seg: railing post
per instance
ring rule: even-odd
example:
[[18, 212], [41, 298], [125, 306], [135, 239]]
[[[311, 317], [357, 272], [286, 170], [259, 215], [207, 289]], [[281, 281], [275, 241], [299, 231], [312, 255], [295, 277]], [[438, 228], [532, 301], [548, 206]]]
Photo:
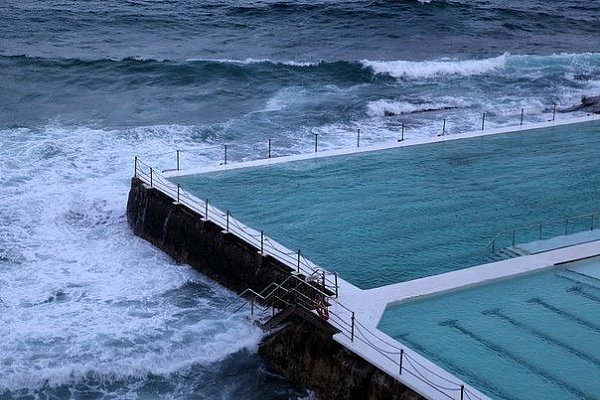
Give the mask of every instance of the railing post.
[[443, 123], [442, 136], [445, 136], [446, 128], [446, 120], [444, 117]]
[[230, 212], [231, 211], [227, 210], [226, 215], [226, 232], [229, 232], [229, 222]]
[[569, 220], [567, 217], [565, 220], [565, 235], [569, 234], [568, 233], [568, 224]]
[[322, 270], [322, 285], [324, 290], [326, 289], [325, 272], [325, 270]]
[[153, 169], [151, 166], [150, 171], [150, 186], [153, 187]]
[[224, 165], [227, 165], [227, 147], [229, 146], [225, 145], [224, 146]]
[[317, 153], [318, 151], [318, 134], [314, 134], [315, 141], [314, 144], [314, 152]]
[[512, 244], [513, 248], [515, 246], [516, 238], [516, 230], [513, 230], [512, 235]]
[[337, 299], [339, 297], [338, 288], [338, 276], [337, 272], [334, 273], [335, 281], [335, 293]]
[[255, 298], [254, 294], [252, 294], [251, 301], [251, 315], [253, 315], [254, 309], [254, 296]]
[[298, 274], [300, 272], [301, 258], [301, 251], [302, 250], [298, 249], [297, 254], [297, 270]]
[[495, 253], [495, 246], [496, 238], [494, 238], [492, 242], [492, 253]]
[[484, 131], [485, 121], [485, 112], [483, 112], [482, 117], [482, 125], [481, 130]]
[[521, 109], [520, 123], [521, 127], [523, 125], [524, 113], [524, 108]]
[[556, 121], [555, 120], [556, 110], [556, 105], [555, 103], [553, 107], [553, 111], [552, 122]]
[[208, 220], [208, 209], [209, 201], [208, 197], [205, 201], [205, 219]]
[[403, 363], [403, 357], [404, 351], [403, 347], [400, 351], [400, 355], [399, 370], [399, 375], [403, 374], [402, 373]]
[[355, 315], [354, 311], [352, 311], [351, 320], [351, 341], [355, 340], [354, 339], [355, 321]]
[[464, 400], [464, 391], [465, 389], [464, 385], [461, 385], [461, 400]]
[[406, 124], [402, 123], [401, 128], [401, 141], [404, 141], [404, 139], [405, 125]]
[[361, 147], [360, 146], [360, 127], [357, 131], [357, 148]]
[[136, 155], [134, 158], [134, 177], [137, 177], [137, 164], [138, 158]]
[[271, 156], [271, 139], [268, 139], [268, 157], [270, 160]]
[[260, 253], [263, 254], [264, 254], [264, 231], [261, 231], [261, 236], [260, 249]]
[[177, 203], [180, 203], [180, 184], [177, 184]]
[[180, 169], [180, 150], [176, 150], [176, 168], [179, 172]]

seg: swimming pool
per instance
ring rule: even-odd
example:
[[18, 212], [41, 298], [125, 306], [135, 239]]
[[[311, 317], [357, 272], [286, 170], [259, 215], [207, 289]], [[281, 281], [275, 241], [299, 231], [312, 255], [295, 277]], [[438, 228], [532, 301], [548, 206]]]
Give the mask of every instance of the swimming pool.
[[410, 347], [493, 398], [512, 399], [566, 399], [573, 398], [600, 399], [600, 285], [600, 257], [569, 264], [536, 274], [472, 288], [409, 303], [388, 307], [378, 328]]
[[230, 210], [234, 217], [272, 237], [293, 250], [300, 248], [305, 256], [330, 271], [336, 271], [345, 279], [362, 288], [371, 288], [477, 265], [488, 261], [490, 252], [486, 246], [498, 231], [600, 209], [600, 175], [596, 164], [600, 154], [600, 122], [594, 121], [526, 131], [341, 156], [323, 158], [173, 178], [185, 189], [223, 210]]

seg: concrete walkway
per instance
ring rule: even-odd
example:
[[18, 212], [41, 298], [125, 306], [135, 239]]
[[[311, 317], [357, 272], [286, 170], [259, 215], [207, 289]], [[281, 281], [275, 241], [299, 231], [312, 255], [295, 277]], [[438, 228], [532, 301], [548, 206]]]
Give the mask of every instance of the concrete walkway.
[[409, 281], [366, 290], [362, 290], [350, 284], [345, 284], [340, 287], [340, 294], [339, 301], [354, 311], [363, 324], [376, 328], [385, 310], [386, 306], [414, 300], [455, 290], [542, 270], [558, 264], [600, 255], [600, 240], [595, 241], [509, 259]]
[[343, 332], [334, 336], [335, 340], [383, 371], [397, 379], [425, 397], [431, 399], [465, 398], [472, 399], [489, 399], [485, 395], [474, 388], [467, 385], [461, 387], [462, 383], [457, 378], [403, 344], [376, 328], [388, 305], [411, 301], [468, 287], [492, 282], [555, 267], [561, 264], [600, 255], [600, 240], [590, 242], [486, 264], [433, 276], [367, 290], [363, 290], [343, 280], [340, 280], [340, 295], [337, 303], [333, 301], [330, 311], [339, 316], [348, 315], [349, 310], [353, 310], [356, 323], [353, 328], [354, 337], [348, 334], [348, 322], [332, 319], [331, 323]]

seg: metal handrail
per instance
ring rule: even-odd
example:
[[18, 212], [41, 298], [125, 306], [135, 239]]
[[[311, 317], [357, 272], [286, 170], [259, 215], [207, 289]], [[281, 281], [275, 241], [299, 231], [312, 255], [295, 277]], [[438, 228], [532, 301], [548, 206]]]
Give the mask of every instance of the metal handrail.
[[[516, 233], [534, 229], [538, 229], [538, 240], [542, 240], [543, 234], [544, 226], [548, 227], [549, 226], [558, 223], [564, 223], [564, 235], [569, 234], [569, 222], [586, 218], [591, 217], [590, 230], [595, 230], [595, 222], [596, 216], [600, 216], [600, 212], [595, 212], [565, 217], [548, 221], [541, 223], [526, 225], [511, 229], [505, 230], [498, 232], [486, 246], [486, 248], [490, 248], [493, 253], [496, 249], [496, 242], [503, 236], [507, 234], [512, 234], [512, 246], [516, 246]], [[553, 235], [552, 237], [556, 237], [561, 235]], [[576, 232], [581, 232], [584, 230], [580, 230]]]
[[[329, 309], [329, 318], [336, 321], [333, 326], [352, 341], [357, 340], [365, 344], [377, 352], [383, 357], [398, 367], [398, 376], [407, 373], [423, 382], [442, 395], [450, 399], [456, 398], [451, 394], [460, 394], [461, 398], [467, 395], [474, 399], [480, 399], [473, 392], [467, 389], [463, 383], [454, 381], [445, 377], [426, 367], [403, 348], [387, 342], [378, 336], [356, 320], [354, 313], [335, 299], [329, 299], [324, 302]], [[254, 310], [254, 303], [258, 298], [268, 305], [273, 308], [273, 316], [277, 305], [292, 306], [298, 307], [306, 312], [312, 313], [315, 308], [314, 300], [298, 289], [301, 284], [308, 285], [312, 289], [318, 290], [293, 274], [280, 284], [272, 283], [266, 287], [271, 289], [268, 294], [264, 295], [265, 289], [259, 293], [251, 289], [247, 289], [240, 295], [252, 298], [249, 300], [245, 300], [241, 307], [236, 308], [236, 312], [250, 303]], [[343, 309], [351, 312], [351, 322], [348, 322], [346, 317], [330, 309], [331, 305], [327, 305], [328, 301], [335, 303]], [[298, 285], [292, 289], [287, 289], [283, 285], [291, 279], [298, 280]], [[377, 339], [390, 348], [390, 350], [386, 350], [375, 344], [373, 339]], [[293, 302], [288, 299], [288, 295], [293, 295]], [[325, 294], [321, 293], [326, 300]]]

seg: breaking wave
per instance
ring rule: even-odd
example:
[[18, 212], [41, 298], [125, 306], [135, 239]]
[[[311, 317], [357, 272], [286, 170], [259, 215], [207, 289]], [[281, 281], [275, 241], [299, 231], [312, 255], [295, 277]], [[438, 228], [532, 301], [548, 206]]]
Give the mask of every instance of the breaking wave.
[[370, 116], [391, 116], [424, 112], [446, 110], [467, 107], [468, 103], [460, 99], [450, 98], [444, 98], [440, 100], [442, 101], [434, 102], [425, 101], [421, 102], [397, 101], [383, 100], [372, 101], [367, 104], [367, 114]]
[[418, 61], [373, 61], [365, 60], [361, 62], [366, 68], [370, 68], [375, 74], [385, 74], [395, 78], [408, 79], [415, 79], [432, 78], [440, 76], [465, 76], [480, 75], [503, 68], [506, 64], [509, 54], [505, 53], [498, 57], [479, 60], [460, 60]]

